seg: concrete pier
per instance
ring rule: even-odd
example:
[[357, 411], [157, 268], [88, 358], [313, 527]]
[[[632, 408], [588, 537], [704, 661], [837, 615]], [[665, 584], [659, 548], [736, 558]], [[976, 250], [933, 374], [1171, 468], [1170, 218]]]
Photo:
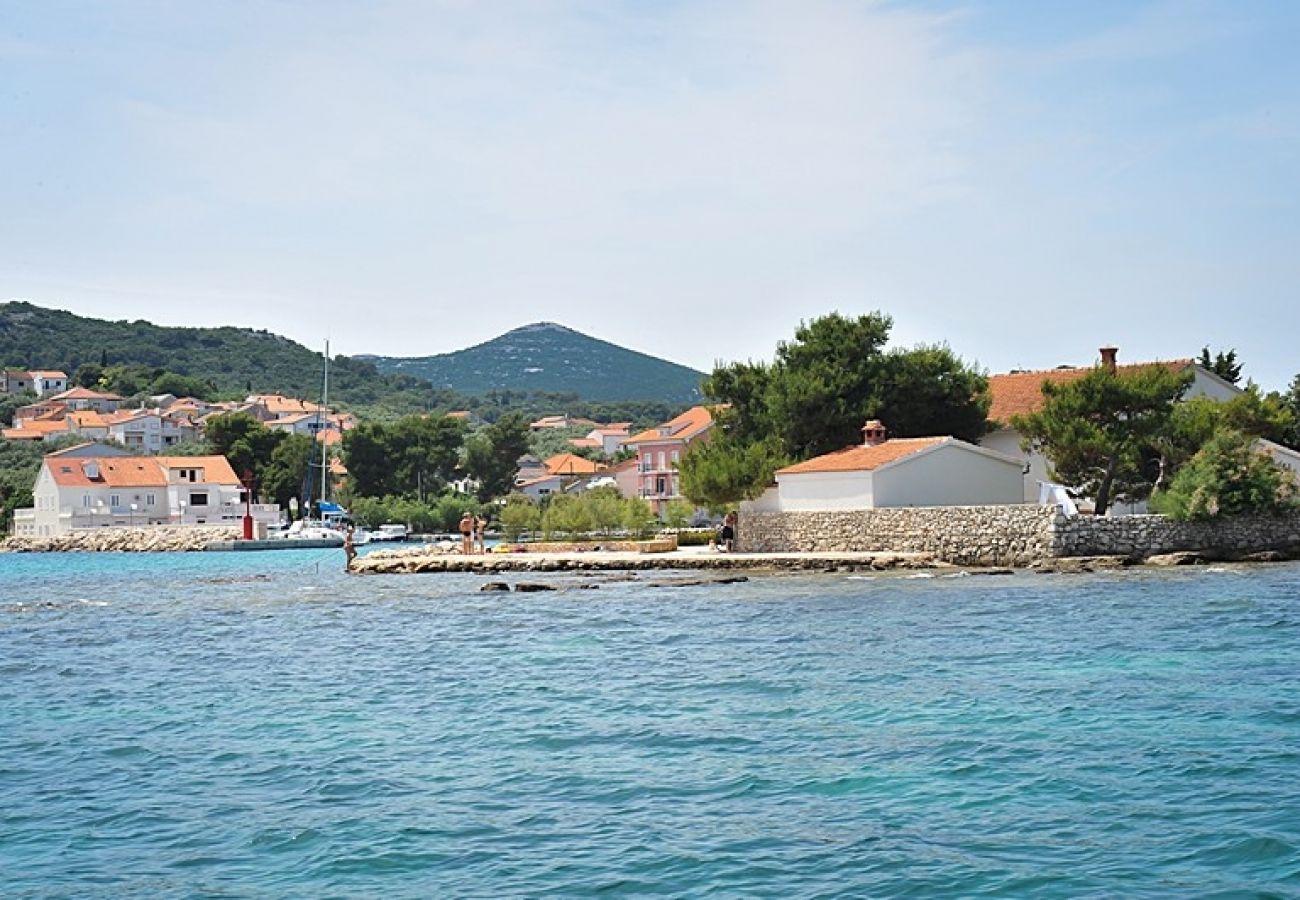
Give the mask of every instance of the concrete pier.
[[206, 544], [205, 551], [243, 551], [288, 550], [339, 548], [343, 546], [343, 538], [302, 539], [230, 540], [214, 541]]
[[480, 573], [584, 571], [703, 570], [735, 571], [740, 570], [872, 571], [907, 569], [953, 568], [928, 553], [721, 553], [692, 548], [660, 553], [644, 553], [609, 551], [476, 554], [442, 553], [421, 548], [373, 552], [357, 559], [349, 570], [355, 574]]

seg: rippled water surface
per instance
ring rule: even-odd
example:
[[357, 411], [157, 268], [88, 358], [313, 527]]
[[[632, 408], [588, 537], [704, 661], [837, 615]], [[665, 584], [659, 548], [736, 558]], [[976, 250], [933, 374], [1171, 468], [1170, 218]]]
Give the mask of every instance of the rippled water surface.
[[0, 556], [0, 894], [7, 896], [493, 896], [655, 892], [666, 895], [1171, 896], [1300, 892], [1300, 566], [1220, 568], [1082, 576], [934, 577], [771, 576], [731, 585], [665, 587], [598, 577], [534, 576], [565, 589], [552, 593], [480, 593], [480, 576], [341, 577], [338, 550], [256, 554]]

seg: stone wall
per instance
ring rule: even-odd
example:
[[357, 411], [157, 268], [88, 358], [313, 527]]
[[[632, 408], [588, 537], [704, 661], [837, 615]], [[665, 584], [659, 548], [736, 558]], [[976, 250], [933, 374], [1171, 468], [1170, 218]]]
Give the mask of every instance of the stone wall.
[[1283, 515], [1245, 516], [1211, 522], [1177, 522], [1158, 515], [1127, 516], [1114, 518], [1083, 516], [1060, 519], [1054, 526], [1052, 547], [1054, 555], [1058, 557], [1112, 555], [1140, 558], [1180, 551], [1205, 551], [1228, 558], [1249, 553], [1300, 548], [1300, 511]]
[[77, 530], [59, 536], [38, 538], [28, 537], [12, 537], [0, 542], [0, 552], [47, 552], [70, 551], [105, 552], [163, 552], [204, 550], [210, 542], [237, 539], [242, 531], [236, 527], [212, 525], [113, 527]]
[[1181, 551], [1202, 551], [1226, 559], [1270, 550], [1300, 552], [1300, 511], [1278, 516], [1261, 515], [1210, 522], [1177, 522], [1155, 515], [1094, 518], [1090, 516], [1067, 517], [1052, 507], [1018, 505], [970, 507], [920, 507], [808, 512], [745, 512], [738, 526], [738, 548], [744, 552], [922, 552], [956, 565], [1019, 566], [1054, 557], [1119, 556], [1136, 559]]
[[738, 548], [743, 552], [910, 552], [929, 553], [944, 561], [962, 565], [1024, 565], [1052, 555], [1052, 526], [1063, 517], [1052, 508], [1033, 505], [999, 505], [971, 507], [916, 507], [807, 512], [745, 512], [738, 525]]

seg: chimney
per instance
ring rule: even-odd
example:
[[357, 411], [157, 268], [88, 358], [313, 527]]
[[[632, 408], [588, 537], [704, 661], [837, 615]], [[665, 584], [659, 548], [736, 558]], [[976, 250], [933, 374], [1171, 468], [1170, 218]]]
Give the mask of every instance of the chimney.
[[1113, 346], [1104, 346], [1099, 349], [1101, 360], [1101, 365], [1114, 374], [1116, 368], [1116, 361], [1118, 348]]
[[862, 428], [863, 436], [863, 446], [875, 446], [885, 442], [887, 439], [887, 430], [880, 420], [873, 419], [867, 421]]

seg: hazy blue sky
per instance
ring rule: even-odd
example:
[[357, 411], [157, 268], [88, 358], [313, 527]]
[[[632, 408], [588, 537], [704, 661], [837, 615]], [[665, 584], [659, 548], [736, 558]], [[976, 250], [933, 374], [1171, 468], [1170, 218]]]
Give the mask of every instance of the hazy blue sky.
[[801, 320], [831, 311], [891, 313], [897, 344], [942, 341], [992, 371], [1094, 361], [1099, 344], [1117, 343], [1123, 359], [1175, 357], [1235, 346], [1255, 380], [1278, 389], [1300, 370], [1300, 175], [1300, 2], [1243, 0], [1164, 2], [659, 2], [177, 2], [4, 2], [0, 8], [0, 294], [99, 317], [266, 328], [319, 348], [328, 333], [337, 352], [418, 355], [454, 350], [543, 319], [706, 370], [718, 359], [768, 358]]

